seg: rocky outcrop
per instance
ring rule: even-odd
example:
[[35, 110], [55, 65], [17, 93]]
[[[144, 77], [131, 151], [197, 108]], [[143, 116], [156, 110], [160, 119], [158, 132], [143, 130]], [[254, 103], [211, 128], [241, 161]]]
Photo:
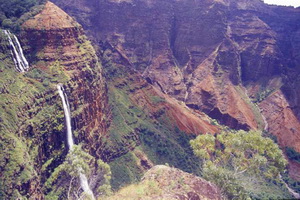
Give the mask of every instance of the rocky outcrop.
[[[172, 126], [177, 126], [182, 131], [192, 134], [197, 134], [211, 133], [213, 134], [219, 132], [219, 128], [216, 126], [211, 124], [211, 119], [203, 113], [199, 111], [197, 112], [192, 111], [191, 109], [184, 105], [184, 103], [177, 100], [164, 93], [159, 89], [151, 84], [151, 81], [150, 79], [143, 79], [139, 72], [131, 68], [131, 64], [127, 57], [123, 55], [117, 50], [113, 49], [111, 45], [106, 45], [106, 47], [102, 46], [107, 57], [109, 54], [109, 59], [115, 62], [113, 67], [122, 71], [121, 75], [113, 77], [111, 84], [116, 88], [126, 88], [126, 92], [129, 97], [131, 102], [135, 105], [139, 107], [153, 119], [159, 119], [165, 112], [170, 119]], [[150, 81], [150, 83], [146, 81]]]
[[172, 187], [172, 182], [174, 185], [170, 192], [163, 193], [162, 198], [172, 195], [174, 199], [183, 199], [181, 200], [188, 199], [222, 199], [222, 197], [219, 188], [213, 184], [203, 179], [187, 173], [181, 171], [175, 168], [171, 168], [163, 165], [159, 165], [154, 167], [147, 172], [143, 177], [143, 181], [149, 180], [153, 180], [158, 183], [159, 188], [168, 190], [167, 187], [170, 186]]
[[[300, 124], [299, 119], [296, 114], [286, 97], [282, 91], [278, 90], [270, 95], [263, 101], [259, 105], [262, 111], [262, 114], [265, 118], [267, 125], [266, 127], [267, 131], [275, 135], [280, 146], [284, 149], [287, 147], [292, 148], [299, 152], [300, 152], [300, 134], [299, 136]], [[299, 167], [300, 167], [299, 163], [294, 161], [290, 160], [289, 165], [289, 172], [290, 176], [296, 180], [300, 180], [299, 175]]]
[[[147, 200], [153, 199], [157, 200], [162, 199], [175, 200], [198, 200], [202, 199], [211, 200], [216, 200], [223, 199], [219, 188], [213, 184], [203, 179], [190, 174], [184, 172], [175, 168], [168, 167], [163, 165], [159, 165], [155, 166], [146, 172], [142, 180], [139, 184], [131, 186], [126, 187], [108, 199], [114, 200], [113, 199], [135, 200], [141, 198]], [[133, 186], [136, 189], [144, 188], [142, 189], [146, 190], [142, 193], [132, 191]]]
[[[194, 109], [203, 111], [213, 118], [219, 120], [219, 122], [233, 128], [240, 129], [258, 129], [258, 119], [255, 117], [253, 109], [251, 106], [250, 100], [245, 94], [245, 89], [239, 84], [233, 84], [239, 82], [239, 64], [236, 59], [240, 59], [233, 47], [227, 49], [226, 42], [219, 45], [213, 53], [197, 67], [189, 77], [189, 89], [186, 93], [185, 103], [190, 107]], [[232, 67], [236, 69], [230, 70], [231, 74], [225, 72]]]

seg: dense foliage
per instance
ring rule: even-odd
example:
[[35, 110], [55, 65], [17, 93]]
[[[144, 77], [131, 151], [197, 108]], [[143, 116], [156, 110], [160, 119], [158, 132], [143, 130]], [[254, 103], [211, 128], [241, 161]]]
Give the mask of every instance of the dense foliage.
[[300, 163], [300, 153], [298, 153], [295, 149], [291, 147], [287, 147], [286, 150], [286, 154], [288, 157], [288, 158], [297, 162]]
[[[20, 25], [27, 19], [32, 16], [38, 13], [41, 9], [42, 8], [38, 6], [45, 2], [45, 0], [0, 0], [0, 23], [1, 27], [6, 28], [15, 29], [13, 30], [18, 30]], [[28, 14], [24, 16], [23, 16], [26, 12]]]
[[[101, 183], [98, 183], [99, 187], [97, 189], [97, 194], [101, 195], [105, 195], [110, 193], [110, 180], [111, 174], [109, 165], [105, 163], [101, 160], [95, 161], [94, 157], [90, 155], [82, 150], [81, 146], [74, 145], [73, 149], [70, 150], [65, 160], [62, 164], [57, 167], [45, 183], [46, 189], [51, 189], [51, 192], [45, 197], [48, 199], [66, 199], [64, 198], [70, 199], [71, 194], [75, 194], [81, 198], [87, 198], [85, 193], [80, 193], [79, 190], [80, 186], [77, 181], [80, 174], [90, 175], [92, 170], [89, 166], [97, 166], [97, 176], [101, 176]], [[70, 180], [68, 191], [67, 193], [59, 187], [56, 188], [54, 185], [55, 182], [58, 183], [64, 179]]]
[[190, 142], [195, 154], [204, 160], [203, 171], [204, 177], [220, 186], [224, 193], [231, 199], [239, 198], [246, 199], [250, 196], [250, 193], [243, 183], [243, 179], [247, 179], [247, 177], [263, 177], [264, 180], [279, 182], [279, 174], [285, 170], [287, 162], [284, 158], [282, 152], [276, 144], [271, 139], [262, 137], [261, 133], [257, 131], [252, 131], [248, 132], [242, 131], [235, 132], [224, 132], [215, 136], [208, 134], [199, 136]]

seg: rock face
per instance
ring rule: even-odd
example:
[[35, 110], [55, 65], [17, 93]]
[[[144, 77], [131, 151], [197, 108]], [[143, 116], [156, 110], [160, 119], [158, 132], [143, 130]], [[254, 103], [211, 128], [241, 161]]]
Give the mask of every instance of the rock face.
[[[0, 195], [17, 199], [22, 196], [43, 200], [45, 192], [44, 184], [54, 170], [64, 160], [67, 150], [64, 140], [64, 119], [60, 100], [56, 92], [56, 85], [61, 82], [65, 86], [71, 106], [72, 114], [72, 122], [76, 143], [83, 143], [84, 149], [96, 158], [101, 158], [110, 161], [129, 152], [142, 143], [152, 157], [146, 162], [145, 169], [154, 163], [154, 159], [170, 157], [169, 150], [174, 149], [181, 152], [171, 151], [178, 165], [188, 165], [198, 163], [187, 159], [188, 139], [182, 137], [180, 131], [193, 134], [210, 133], [218, 133], [220, 128], [212, 124], [211, 118], [234, 129], [264, 129], [277, 136], [279, 143], [282, 147], [292, 147], [300, 153], [300, 105], [299, 77], [300, 53], [300, 8], [268, 6], [259, 0], [205, 0], [201, 1], [179, 0], [119, 0], [53, 0], [69, 14], [47, 1], [42, 12], [24, 23], [20, 35], [22, 44], [31, 64], [31, 70], [27, 73], [16, 76], [9, 67], [13, 63], [9, 58], [9, 48], [1, 45], [4, 54], [0, 53], [6, 63], [0, 65], [0, 71], [6, 79], [0, 82], [1, 99], [0, 104], [0, 130], [4, 133], [0, 137], [2, 152], [9, 152], [0, 162]], [[168, 177], [185, 177], [181, 180], [189, 186], [189, 191], [182, 190], [181, 186], [169, 194], [172, 198], [187, 199], [221, 199], [220, 194], [215, 186], [177, 170], [159, 166], [155, 168], [145, 176], [145, 180], [153, 180], [161, 186], [170, 185]], [[97, 53], [93, 48], [84, 35], [84, 29], [97, 47]], [[299, 166], [293, 165], [291, 168], [296, 178]], [[168, 176], [156, 176], [161, 169]], [[97, 56], [102, 58], [103, 72]], [[68, 14], [72, 15], [83, 27], [74, 20]], [[200, 191], [198, 185], [207, 189]], [[103, 73], [109, 81], [105, 82]], [[108, 95], [113, 102], [109, 104]], [[5, 40], [1, 34], [1, 43]], [[12, 159], [17, 165], [12, 166]], [[21, 156], [17, 156], [18, 150]]]
[[[137, 72], [151, 84], [163, 93], [179, 100], [195, 112], [202, 112], [215, 119], [220, 123], [235, 129], [264, 129], [277, 136], [281, 147], [289, 146], [295, 148], [299, 152], [299, 139], [300, 131], [299, 127], [300, 113], [299, 68], [300, 62], [299, 49], [300, 45], [299, 32], [300, 8], [267, 5], [259, 0], [216, 0], [194, 1], [183, 0], [177, 1], [160, 1], [142, 0], [119, 1], [107, 0], [99, 1], [91, 0], [67, 1], [53, 0], [61, 7], [81, 23], [95, 43], [108, 42], [127, 59], [130, 67]], [[258, 107], [251, 102], [259, 103]]]
[[[112, 111], [112, 123], [108, 130], [111, 136], [107, 136], [112, 140], [119, 140], [118, 145], [114, 146], [109, 145], [105, 147], [105, 160], [110, 161], [132, 150], [137, 146], [141, 145], [144, 131], [146, 130], [157, 133], [172, 142], [176, 136], [175, 131], [190, 134], [189, 136], [207, 133], [215, 133], [219, 132], [218, 126], [212, 124], [212, 120], [206, 114], [199, 112], [194, 112], [181, 102], [165, 94], [159, 89], [152, 85], [150, 79], [144, 79], [138, 71], [132, 69], [131, 64], [127, 57], [118, 50], [112, 47], [110, 43], [106, 43], [101, 45], [102, 52], [100, 56], [105, 70], [108, 85], [110, 104]], [[116, 134], [120, 135], [122, 139], [115, 139]], [[166, 132], [171, 133], [167, 137]], [[165, 143], [161, 145], [167, 146]], [[155, 148], [151, 149], [155, 152]]]
[[102, 69], [97, 58], [94, 50], [84, 35], [82, 27], [73, 19], [63, 11], [51, 2], [47, 2], [42, 12], [37, 15], [23, 24], [22, 36], [27, 47], [28, 45], [27, 53], [31, 54], [37, 68], [48, 71], [51, 66], [59, 67], [68, 75], [70, 80], [67, 86], [69, 100], [71, 104], [73, 119], [72, 123], [75, 131], [78, 135], [78, 142], [83, 141], [87, 144], [93, 144], [86, 147], [95, 155], [100, 156], [101, 136], [105, 135], [108, 124], [105, 120], [107, 103], [106, 86], [102, 74]]
[[[263, 129], [263, 119], [259, 113], [258, 108], [251, 103], [244, 86], [248, 88], [254, 83], [269, 83], [274, 77], [283, 77], [283, 84], [279, 87], [273, 89], [282, 91], [286, 100], [291, 106], [291, 110], [299, 121], [299, 92], [297, 88], [299, 69], [299, 26], [300, 10], [291, 7], [269, 6], [258, 0], [250, 1], [242, 0], [236, 1], [230, 0], [218, 1], [214, 0], [198, 1], [107, 1], [91, 1], [83, 0], [71, 5], [69, 1], [56, 1], [55, 2], [76, 18], [87, 29], [90, 36], [96, 41], [107, 41], [127, 58], [132, 68], [136, 70], [145, 78], [151, 80], [151, 83], [163, 92], [181, 101], [194, 110], [201, 111], [223, 124], [236, 129]], [[279, 127], [286, 127], [286, 122], [280, 120]], [[297, 125], [293, 126], [296, 135], [300, 134]], [[270, 87], [265, 84], [264, 87]]]
[[[143, 109], [143, 111], [153, 118], [159, 118], [164, 111], [169, 116], [173, 123], [179, 127], [183, 131], [191, 134], [216, 133], [219, 131], [217, 126], [211, 125], [210, 122], [211, 121], [204, 113], [198, 112], [199, 113], [193, 112], [186, 106], [184, 106], [184, 103], [177, 100], [164, 93], [158, 88], [154, 86], [145, 79], [141, 77], [140, 73], [135, 70], [131, 69], [131, 64], [127, 57], [123, 55], [121, 51], [115, 50], [110, 45], [106, 45], [108, 46], [102, 48], [106, 54], [110, 53], [110, 59], [114, 61], [115, 68], [123, 69], [122, 74], [113, 78], [113, 85], [117, 88], [122, 88], [126, 84], [129, 88], [127, 91], [129, 96], [132, 103], [138, 106]], [[158, 99], [156, 102], [152, 97], [157, 97]]]
[[293, 147], [296, 151], [300, 152], [300, 135], [296, 133], [300, 130], [300, 125], [299, 121], [290, 107], [289, 103], [281, 91], [277, 91], [268, 97], [262, 102], [260, 104], [261, 109], [264, 116], [265, 116], [268, 123], [268, 131], [272, 133], [277, 136], [278, 141], [281, 146], [286, 147]]
[[[252, 33], [256, 37], [256, 32], [265, 32], [263, 37], [270, 48], [264, 44], [251, 58], [256, 56], [262, 52], [266, 55], [264, 60], [268, 60], [269, 53], [274, 50], [273, 32], [268, 29], [262, 21], [256, 16], [245, 9], [239, 8], [234, 2], [210, 1], [193, 2], [189, 1], [142, 1], [138, 2], [90, 1], [88, 2], [83, 0], [78, 3], [85, 8], [89, 8], [89, 12], [85, 9], [80, 10], [76, 9], [77, 5], [70, 6], [68, 2], [55, 1], [71, 14], [76, 17], [96, 40], [108, 41], [127, 57], [133, 68], [141, 73], [143, 77], [147, 78], [163, 92], [184, 102], [191, 108], [205, 113], [222, 123], [236, 129], [259, 129], [260, 118], [254, 116], [257, 111], [252, 109], [256, 107], [249, 106], [249, 101], [243, 93], [242, 80], [248, 78], [247, 69], [253, 65], [258, 66], [256, 71], [265, 70], [255, 63], [251, 63], [245, 58], [258, 41], [251, 40], [245, 44], [243, 38]], [[272, 70], [259, 72], [255, 76], [261, 74], [268, 75]], [[242, 27], [244, 18], [248, 20], [246, 27]], [[241, 12], [246, 17], [238, 17]], [[252, 59], [256, 62], [267, 62]], [[250, 6], [246, 2], [244, 7]], [[265, 53], [264, 49], [271, 49]]]
[[[167, 197], [174, 196], [169, 199], [178, 199], [182, 200], [191, 199], [195, 200], [199, 199], [209, 199], [213, 200], [222, 199], [222, 197], [219, 188], [213, 184], [203, 179], [174, 168], [167, 167], [167, 166], [160, 165], [152, 168], [143, 176], [143, 181], [150, 181], [152, 180], [158, 183], [159, 188], [161, 188], [165, 191], [161, 198], [163, 199]], [[171, 191], [168, 191], [167, 187], [171, 187]]]
[[[61, 100], [57, 91], [57, 84], [63, 84], [69, 99], [71, 109], [72, 125], [76, 144], [83, 143], [83, 149], [91, 154], [97, 159], [101, 158], [102, 151], [101, 147], [102, 143], [101, 138], [105, 135], [108, 124], [106, 120], [107, 112], [107, 98], [105, 81], [102, 76], [102, 68], [94, 50], [84, 34], [81, 26], [74, 20], [51, 2], [47, 2], [40, 13], [23, 24], [19, 39], [24, 48], [25, 56], [29, 58], [30, 68], [28, 72], [22, 73], [15, 72], [7, 43], [7, 39], [1, 30], [1, 74], [3, 78], [0, 87], [3, 92], [0, 100], [1, 110], [0, 129], [1, 133], [0, 196], [4, 199], [23, 199], [24, 197], [34, 199], [44, 199], [47, 194], [51, 200], [54, 191], [60, 194], [62, 199], [66, 198], [61, 189], [67, 184], [68, 179], [58, 180], [58, 190], [46, 188], [46, 183], [53, 172], [65, 159], [68, 150], [66, 140], [64, 116]], [[98, 188], [99, 183], [93, 185]]]
[[[157, 165], [152, 168], [146, 172], [141, 182], [137, 185], [129, 186], [124, 188], [116, 194], [107, 199], [115, 200], [113, 199], [135, 200], [139, 199], [152, 200], [166, 199], [171, 200], [198, 200], [202, 199], [209, 200], [216, 200], [223, 199], [220, 191], [218, 187], [211, 183], [205, 180], [190, 174], [184, 172], [175, 168], [168, 167], [163, 165]], [[132, 189], [143, 189], [147, 192], [141, 196], [138, 192], [133, 192]]]

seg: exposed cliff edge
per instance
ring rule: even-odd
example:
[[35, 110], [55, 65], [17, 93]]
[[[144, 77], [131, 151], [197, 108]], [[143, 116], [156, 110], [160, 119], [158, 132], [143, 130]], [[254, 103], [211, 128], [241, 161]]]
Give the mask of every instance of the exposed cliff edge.
[[[184, 172], [175, 168], [168, 167], [163, 165], [155, 166], [146, 172], [142, 180], [139, 184], [127, 186], [111, 197], [107, 198], [107, 200], [123, 199], [124, 200], [138, 200], [136, 199], [155, 200], [165, 199], [172, 200], [198, 200], [202, 199], [211, 200], [218, 200], [223, 199], [219, 188], [213, 184], [203, 179], [190, 174]], [[142, 192], [135, 192], [140, 190]]]
[[87, 143], [94, 144], [87, 146], [90, 152], [100, 155], [99, 150], [100, 144], [94, 141], [101, 142], [100, 137], [106, 133], [107, 125], [105, 119], [107, 103], [107, 99], [105, 82], [102, 76], [102, 70], [93, 48], [85, 36], [82, 27], [74, 20], [63, 11], [51, 2], [47, 2], [42, 12], [37, 15], [23, 24], [22, 38], [24, 38], [24, 44], [28, 47], [26, 52], [32, 56], [36, 69], [40, 69], [46, 71], [56, 70], [50, 68], [54, 66], [60, 69], [69, 76], [68, 87], [70, 95], [71, 108], [73, 113], [73, 123], [78, 136], [78, 142], [83, 140]]

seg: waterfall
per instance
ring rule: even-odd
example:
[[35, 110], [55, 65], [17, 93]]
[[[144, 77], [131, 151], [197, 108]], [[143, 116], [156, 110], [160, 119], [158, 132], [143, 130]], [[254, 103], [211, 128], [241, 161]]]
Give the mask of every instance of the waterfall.
[[64, 111], [66, 123], [67, 129], [67, 140], [69, 149], [72, 150], [74, 143], [72, 134], [71, 117], [70, 113], [70, 108], [67, 97], [64, 91], [64, 88], [59, 84], [57, 87], [59, 94], [62, 100]]
[[[28, 70], [29, 69], [29, 65], [27, 60], [26, 59], [24, 55], [23, 50], [17, 37], [11, 33], [7, 30], [4, 30], [4, 32], [8, 39], [10, 45], [12, 49], [11, 52], [16, 69], [19, 72], [24, 72]], [[10, 36], [13, 35], [13, 37]]]
[[[72, 151], [74, 144], [72, 132], [71, 119], [71, 115], [70, 108], [67, 96], [62, 85], [58, 83], [57, 87], [59, 94], [62, 100], [65, 117], [67, 129], [67, 139], [69, 150], [70, 151]], [[95, 200], [94, 194], [93, 193], [89, 186], [87, 178], [82, 172], [83, 171], [82, 168], [79, 168], [78, 170], [79, 174], [80, 184], [84, 192], [90, 196], [93, 200]]]

